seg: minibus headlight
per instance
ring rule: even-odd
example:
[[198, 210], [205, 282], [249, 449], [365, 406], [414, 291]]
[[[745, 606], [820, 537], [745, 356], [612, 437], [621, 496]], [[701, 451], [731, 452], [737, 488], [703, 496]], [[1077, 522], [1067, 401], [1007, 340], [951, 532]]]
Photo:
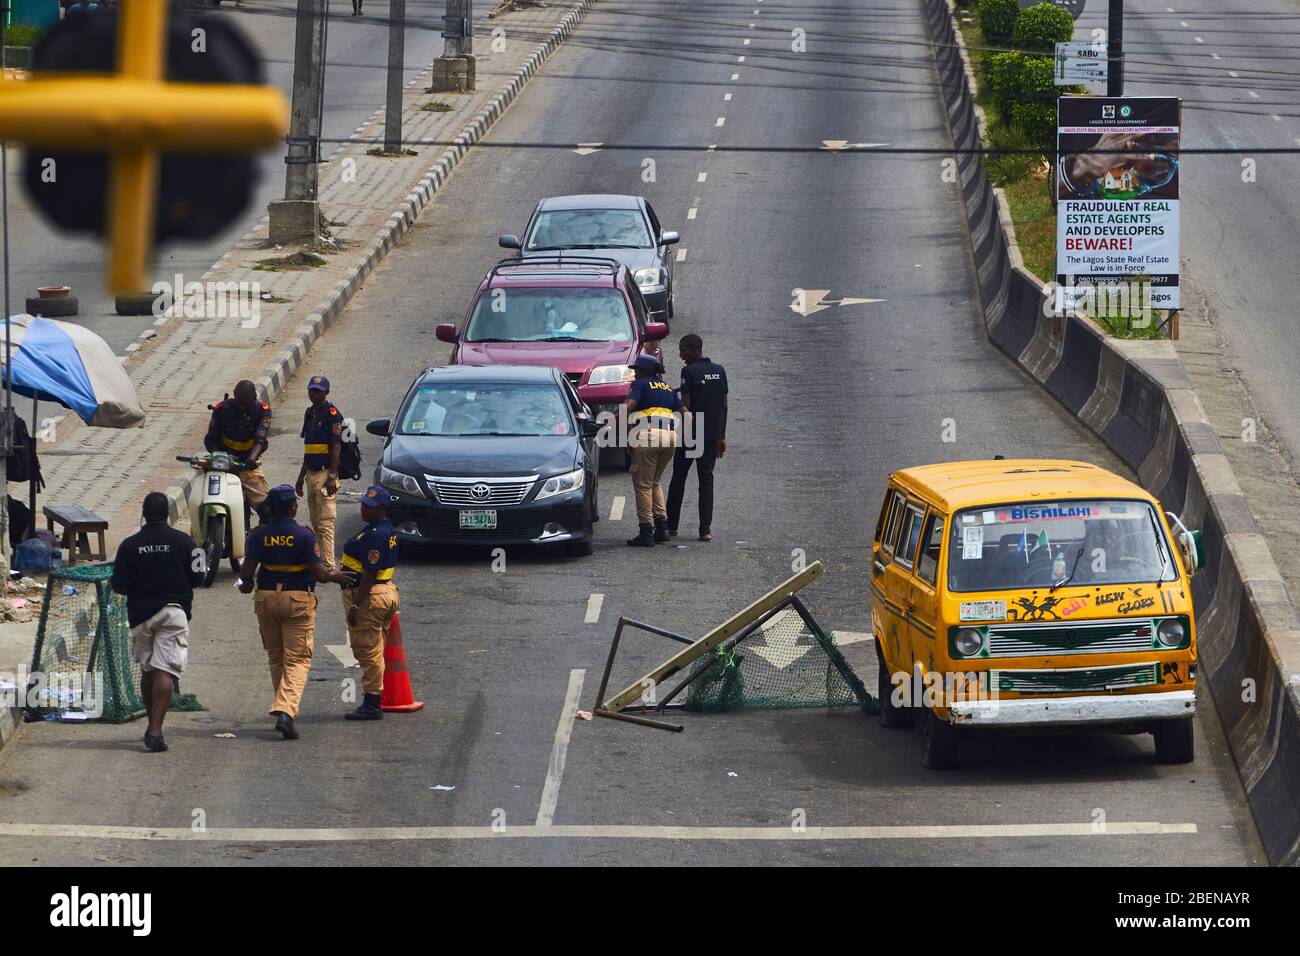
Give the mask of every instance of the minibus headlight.
[[971, 628], [961, 628], [954, 636], [954, 646], [958, 653], [966, 657], [973, 657], [981, 652], [983, 645], [983, 636], [979, 630]]
[[1186, 628], [1180, 619], [1166, 619], [1160, 623], [1157, 629], [1157, 637], [1161, 645], [1172, 648], [1181, 646], [1186, 642], [1187, 634]]

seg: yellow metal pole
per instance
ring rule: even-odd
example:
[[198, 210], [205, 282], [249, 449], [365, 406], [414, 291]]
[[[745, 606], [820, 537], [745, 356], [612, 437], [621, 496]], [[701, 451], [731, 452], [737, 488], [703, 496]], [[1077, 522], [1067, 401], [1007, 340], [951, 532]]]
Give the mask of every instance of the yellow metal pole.
[[[109, 285], [112, 292], [147, 292], [147, 265], [150, 261], [158, 183], [159, 159], [156, 146], [150, 144], [118, 149], [112, 156], [112, 173], [110, 177], [109, 235], [111, 246]], [[166, 46], [167, 0], [122, 0], [117, 42], [118, 74], [138, 81], [159, 83], [163, 80]]]

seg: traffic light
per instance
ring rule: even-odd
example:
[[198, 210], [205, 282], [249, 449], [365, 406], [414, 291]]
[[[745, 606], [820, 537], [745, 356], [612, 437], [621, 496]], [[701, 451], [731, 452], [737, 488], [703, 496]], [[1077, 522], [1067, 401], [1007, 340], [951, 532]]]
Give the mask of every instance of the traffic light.
[[207, 238], [223, 230], [248, 205], [257, 173], [251, 153], [280, 141], [287, 127], [287, 105], [278, 90], [263, 86], [259, 58], [245, 39], [225, 20], [169, 9], [166, 0], [123, 0], [120, 11], [85, 12], [62, 20], [34, 49], [31, 77], [25, 81], [0, 80], [0, 136], [27, 143], [23, 177], [32, 201], [62, 228], [109, 236], [112, 246], [109, 284], [113, 292], [147, 289], [147, 267], [155, 240]]

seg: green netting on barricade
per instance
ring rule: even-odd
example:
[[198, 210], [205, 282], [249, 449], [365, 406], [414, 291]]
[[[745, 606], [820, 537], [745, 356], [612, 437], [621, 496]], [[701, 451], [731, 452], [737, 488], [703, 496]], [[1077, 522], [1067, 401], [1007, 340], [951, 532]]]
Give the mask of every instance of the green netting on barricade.
[[687, 690], [686, 710], [716, 712], [734, 710], [820, 708], [835, 710], [855, 706], [874, 714], [877, 704], [848, 664], [828, 633], [810, 624], [792, 607], [785, 607], [753, 631], [727, 643], [694, 663], [688, 675], [693, 680]]
[[[28, 691], [27, 718], [38, 719], [45, 714], [85, 713], [87, 717], [113, 723], [125, 722], [145, 714], [139, 694], [140, 667], [133, 659], [125, 599], [111, 590], [112, 562], [63, 568], [51, 573], [46, 586], [31, 666], [32, 678]], [[172, 694], [171, 707], [180, 710], [204, 710], [193, 694]]]

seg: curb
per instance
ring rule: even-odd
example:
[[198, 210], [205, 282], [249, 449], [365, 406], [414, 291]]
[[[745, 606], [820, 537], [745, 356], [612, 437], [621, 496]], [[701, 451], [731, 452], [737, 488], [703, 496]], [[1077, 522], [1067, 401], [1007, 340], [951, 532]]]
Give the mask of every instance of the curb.
[[[1043, 283], [1023, 267], [1005, 199], [988, 181], [977, 153], [956, 157], [988, 338], [1103, 440], [1139, 477], [1140, 483], [1189, 524], [1203, 530], [1208, 564], [1192, 578], [1200, 663], [1223, 726], [1264, 847], [1272, 865], [1300, 865], [1300, 619], [1224, 453], [1170, 342], [1110, 339], [1086, 319], [1072, 312], [1063, 317], [1043, 313], [1047, 297]], [[944, 101], [955, 147], [974, 150], [982, 145], [983, 114], [974, 101], [974, 77], [948, 0], [924, 0]]]
[[[258, 388], [260, 401], [270, 402], [279, 396], [314, 344], [330, 327], [378, 265], [404, 237], [474, 144], [483, 138], [545, 61], [573, 31], [597, 0], [581, 0], [576, 8], [561, 21], [513, 74], [504, 89], [500, 90], [454, 139], [455, 145], [448, 148], [401, 203], [365, 250], [360, 261], [309, 314], [294, 332], [276, 360], [253, 379]], [[164, 490], [168, 498], [170, 519], [174, 524], [185, 514], [188, 489], [198, 474], [191, 470], [177, 473]]]

